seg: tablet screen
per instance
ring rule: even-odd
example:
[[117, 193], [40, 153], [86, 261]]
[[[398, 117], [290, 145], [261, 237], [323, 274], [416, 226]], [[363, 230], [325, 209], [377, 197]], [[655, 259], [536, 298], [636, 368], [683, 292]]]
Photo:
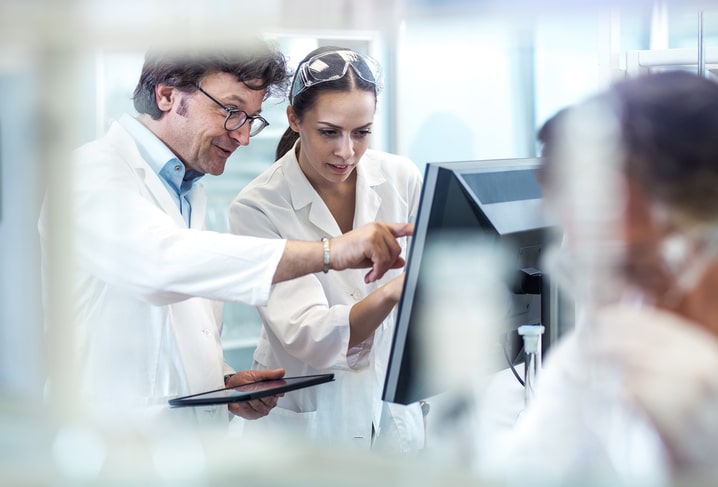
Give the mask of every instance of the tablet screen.
[[246, 401], [279, 394], [335, 380], [334, 373], [292, 377], [285, 377], [281, 379], [261, 381], [245, 384], [236, 387], [226, 388], [175, 398], [168, 401], [172, 407], [226, 404]]

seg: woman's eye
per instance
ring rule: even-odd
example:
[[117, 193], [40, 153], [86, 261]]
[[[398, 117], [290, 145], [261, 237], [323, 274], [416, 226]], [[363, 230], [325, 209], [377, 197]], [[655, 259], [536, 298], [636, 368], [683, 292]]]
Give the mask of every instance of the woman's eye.
[[320, 129], [320, 134], [321, 134], [328, 137], [336, 135], [336, 131], [335, 130], [327, 129]]
[[357, 135], [360, 137], [365, 137], [371, 135], [371, 130], [367, 129], [363, 130], [357, 131]]

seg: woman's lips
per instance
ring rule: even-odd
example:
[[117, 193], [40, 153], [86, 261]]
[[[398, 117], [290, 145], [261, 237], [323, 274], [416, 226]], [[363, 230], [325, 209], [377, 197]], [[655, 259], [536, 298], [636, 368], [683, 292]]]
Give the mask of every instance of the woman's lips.
[[339, 164], [341, 165], [333, 164], [328, 164], [329, 168], [334, 171], [337, 172], [344, 173], [352, 169], [352, 166], [348, 164]]

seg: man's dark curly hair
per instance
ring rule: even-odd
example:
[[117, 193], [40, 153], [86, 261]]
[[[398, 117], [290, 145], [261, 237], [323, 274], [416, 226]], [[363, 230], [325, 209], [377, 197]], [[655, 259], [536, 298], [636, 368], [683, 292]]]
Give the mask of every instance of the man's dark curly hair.
[[154, 119], [160, 119], [163, 113], [158, 107], [155, 97], [155, 88], [160, 82], [190, 93], [195, 91], [198, 84], [207, 75], [218, 72], [225, 72], [233, 75], [251, 89], [267, 91], [265, 98], [286, 96], [287, 89], [291, 74], [288, 68], [285, 57], [273, 44], [258, 38], [243, 41], [242, 46], [235, 49], [216, 49], [209, 51], [183, 52], [153, 50], [146, 53], [145, 60], [140, 78], [134, 92], [133, 98], [135, 109], [140, 113], [147, 113]]

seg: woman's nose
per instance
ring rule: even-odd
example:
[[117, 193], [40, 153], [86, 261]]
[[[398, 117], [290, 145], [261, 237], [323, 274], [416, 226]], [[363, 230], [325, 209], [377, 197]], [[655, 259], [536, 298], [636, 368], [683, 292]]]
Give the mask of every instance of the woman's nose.
[[348, 136], [346, 137], [342, 137], [338, 149], [337, 147], [336, 155], [340, 157], [344, 160], [348, 160], [352, 157], [354, 153], [353, 144], [352, 138]]

